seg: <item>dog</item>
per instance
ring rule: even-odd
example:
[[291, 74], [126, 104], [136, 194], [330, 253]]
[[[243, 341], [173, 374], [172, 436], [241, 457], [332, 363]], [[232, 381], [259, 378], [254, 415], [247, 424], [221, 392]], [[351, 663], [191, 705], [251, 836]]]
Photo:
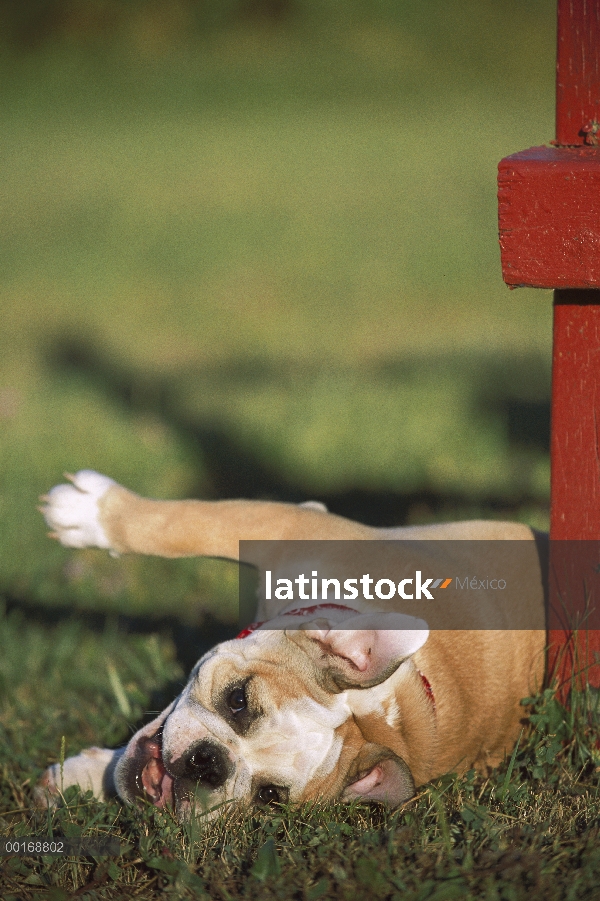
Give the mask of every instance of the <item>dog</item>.
[[397, 599], [370, 602], [360, 597], [350, 609], [339, 603], [300, 608], [262, 593], [257, 614], [264, 623], [247, 628], [240, 639], [223, 642], [198, 660], [181, 695], [119, 750], [92, 748], [47, 769], [35, 792], [39, 804], [55, 804], [66, 787], [76, 785], [102, 799], [112, 794], [131, 804], [140, 799], [160, 807], [171, 805], [183, 821], [193, 810], [213, 811], [229, 801], [248, 806], [335, 799], [375, 801], [396, 807], [410, 798], [419, 786], [447, 772], [489, 771], [511, 751], [522, 727], [524, 711], [520, 700], [541, 688], [544, 675], [545, 623], [544, 590], [537, 535], [525, 525], [495, 522], [473, 522], [379, 530], [336, 516], [316, 502], [296, 505], [265, 501], [164, 501], [142, 498], [95, 471], [83, 470], [48, 492], [41, 508], [54, 537], [69, 548], [98, 547], [115, 554], [135, 553], [168, 557], [205, 556], [239, 559], [239, 540], [291, 542], [358, 542], [393, 541], [407, 549], [422, 541], [441, 552], [447, 540], [468, 556], [480, 540], [518, 542], [524, 553], [519, 579], [520, 591], [510, 610], [500, 612], [492, 591], [480, 592], [472, 628], [455, 625], [450, 604], [442, 629], [429, 629], [427, 621], [399, 607]]

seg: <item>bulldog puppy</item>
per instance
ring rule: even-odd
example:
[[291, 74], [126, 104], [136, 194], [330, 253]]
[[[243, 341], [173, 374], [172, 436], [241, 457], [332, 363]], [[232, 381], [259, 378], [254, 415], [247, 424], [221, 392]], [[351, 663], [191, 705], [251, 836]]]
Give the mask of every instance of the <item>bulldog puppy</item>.
[[330, 514], [319, 504], [294, 505], [252, 501], [156, 501], [142, 498], [96, 472], [82, 471], [48, 493], [41, 508], [54, 537], [70, 548], [99, 547], [116, 554], [131, 552], [169, 557], [204, 555], [238, 560], [239, 540], [450, 540], [503, 539], [526, 541], [522, 602], [500, 615], [494, 598], [484, 594], [478, 602], [473, 630], [452, 630], [452, 610], [447, 611], [449, 627], [430, 631], [424, 620], [393, 608], [398, 602], [353, 601], [354, 607], [326, 604], [291, 610], [298, 605], [263, 598], [258, 615], [265, 622], [214, 648], [198, 661], [183, 692], [152, 722], [140, 729], [125, 748], [114, 750], [91, 748], [48, 769], [36, 791], [39, 804], [54, 803], [65, 788], [76, 783], [99, 798], [115, 793], [128, 803], [141, 798], [158, 806], [173, 805], [182, 820], [193, 810], [213, 811], [231, 800], [245, 805], [360, 798], [396, 806], [412, 796], [416, 787], [448, 771], [487, 770], [499, 763], [514, 744], [523, 720], [522, 699], [541, 687], [544, 673], [545, 624], [543, 579], [533, 531], [518, 524], [476, 522], [400, 529], [374, 529]]

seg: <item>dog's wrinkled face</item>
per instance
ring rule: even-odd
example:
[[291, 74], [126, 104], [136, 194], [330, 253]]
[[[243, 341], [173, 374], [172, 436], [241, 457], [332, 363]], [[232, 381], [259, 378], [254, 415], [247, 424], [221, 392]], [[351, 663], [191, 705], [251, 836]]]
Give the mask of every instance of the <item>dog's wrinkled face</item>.
[[[260, 805], [304, 800], [360, 797], [397, 804], [411, 796], [415, 788], [407, 765], [389, 749], [364, 738], [352, 698], [384, 683], [427, 638], [426, 624], [412, 619], [410, 630], [332, 629], [331, 623], [320, 620], [295, 629], [280, 628], [254, 632], [246, 638], [223, 643], [204, 656], [195, 667], [183, 692], [158, 718], [134, 735], [115, 771], [116, 788], [125, 800], [132, 801], [140, 797], [159, 806], [174, 805], [181, 820], [193, 809], [211, 810], [228, 801]], [[369, 616], [357, 617], [357, 625], [369, 625]], [[388, 703], [397, 712], [392, 691]]]

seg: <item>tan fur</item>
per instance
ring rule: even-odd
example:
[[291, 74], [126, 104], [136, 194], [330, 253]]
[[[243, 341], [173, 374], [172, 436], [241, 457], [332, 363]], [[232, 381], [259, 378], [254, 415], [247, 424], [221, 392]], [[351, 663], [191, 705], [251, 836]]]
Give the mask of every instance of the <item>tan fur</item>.
[[[327, 609], [327, 616], [305, 612], [302, 624], [285, 610], [286, 601], [261, 600], [257, 615], [266, 625], [243, 640], [222, 643], [198, 662], [179, 698], [119, 750], [93, 749], [49, 767], [37, 790], [40, 803], [51, 803], [68, 784], [91, 787], [98, 798], [115, 791], [127, 802], [141, 795], [159, 806], [173, 803], [182, 819], [199, 803], [210, 810], [231, 799], [245, 804], [260, 803], [263, 790], [281, 789], [291, 801], [359, 797], [397, 805], [411, 796], [416, 786], [444, 773], [474, 767], [485, 771], [499, 763], [518, 737], [525, 712], [519, 701], [541, 687], [544, 673], [545, 619], [543, 579], [538, 547], [531, 529], [517, 524], [477, 522], [394, 529], [374, 529], [328, 513], [315, 503], [299, 506], [268, 502], [171, 502], [143, 499], [99, 474], [85, 469], [48, 493], [42, 511], [53, 533], [66, 547], [101, 547], [119, 553], [137, 553], [170, 557], [209, 556], [238, 559], [241, 540], [266, 543], [244, 550], [244, 561], [267, 569], [297, 565], [295, 541], [334, 541], [327, 558], [344, 573], [376, 572], [377, 558], [387, 559], [386, 540], [394, 540], [394, 551], [409, 572], [422, 568], [437, 576], [456, 576], [503, 567], [516, 589], [499, 599], [496, 591], [455, 591], [451, 602], [435, 605], [435, 629], [427, 630], [423, 601], [377, 600], [358, 598], [350, 608]], [[362, 547], [367, 551], [369, 570], [360, 568]], [[425, 678], [433, 691], [434, 703], [425, 689]], [[243, 696], [243, 715], [234, 709]], [[470, 623], [469, 631], [457, 629], [458, 624]], [[249, 556], [268, 553], [268, 560]], [[195, 798], [199, 786], [205, 800]]]
[[[544, 602], [541, 575], [530, 528], [513, 523], [477, 522], [386, 530], [371, 528], [319, 510], [271, 502], [224, 501], [218, 502], [188, 501], [167, 502], [144, 499], [119, 486], [113, 486], [100, 502], [100, 520], [114, 548], [123, 554], [131, 552], [172, 557], [203, 555], [238, 559], [239, 540], [320, 540], [349, 539], [355, 540], [394, 539], [524, 540], [531, 542], [531, 555], [525, 571], [519, 574], [528, 601], [522, 608], [530, 629], [511, 630], [433, 631], [424, 647], [414, 656], [415, 665], [426, 675], [433, 689], [436, 704], [435, 729], [431, 725], [431, 712], [417, 675], [397, 686], [405, 719], [395, 727], [386, 726], [384, 718], [365, 715], [360, 720], [365, 739], [393, 748], [408, 764], [418, 784], [445, 772], [474, 766], [484, 770], [499, 763], [519, 735], [525, 713], [519, 701], [541, 687], [544, 673]], [[475, 611], [482, 626], [489, 625], [490, 611]], [[518, 621], [516, 611], [509, 611], [512, 623]], [[267, 608], [265, 617], [278, 611]]]

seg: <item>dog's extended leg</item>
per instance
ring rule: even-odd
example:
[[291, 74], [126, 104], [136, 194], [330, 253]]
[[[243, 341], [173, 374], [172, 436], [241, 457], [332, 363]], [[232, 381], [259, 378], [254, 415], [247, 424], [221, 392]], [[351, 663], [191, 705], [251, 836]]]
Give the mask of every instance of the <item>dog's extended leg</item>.
[[239, 559], [239, 540], [297, 540], [366, 539], [379, 537], [378, 530], [335, 516], [310, 504], [304, 506], [265, 501], [167, 501], [146, 499], [129, 491], [107, 477], [85, 469], [70, 478], [71, 484], [56, 485], [43, 499], [42, 511], [54, 537], [69, 547], [101, 547], [116, 553], [135, 553], [168, 557], [205, 556]]
[[95, 798], [102, 800], [117, 793], [114, 781], [114, 769], [126, 748], [113, 750], [91, 747], [72, 757], [67, 758], [62, 766], [59, 762], [47, 768], [42, 778], [33, 791], [35, 801], [38, 807], [54, 806], [60, 803], [65, 789], [78, 784], [83, 791], [91, 790]]

